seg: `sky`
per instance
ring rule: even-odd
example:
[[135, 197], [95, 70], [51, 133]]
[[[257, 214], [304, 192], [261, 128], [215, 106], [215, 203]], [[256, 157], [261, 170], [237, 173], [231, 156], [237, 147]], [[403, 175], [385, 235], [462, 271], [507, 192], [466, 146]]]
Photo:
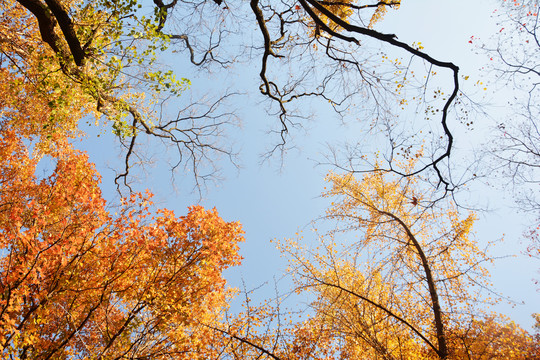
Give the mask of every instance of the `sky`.
[[[231, 140], [239, 152], [239, 168], [224, 163], [223, 180], [208, 186], [201, 195], [193, 189], [192, 176], [187, 173], [177, 173], [173, 185], [167, 165], [163, 160], [167, 155], [158, 153], [152, 156], [153, 164], [146, 166], [146, 173], [139, 175], [140, 187], [149, 187], [155, 195], [154, 199], [158, 206], [173, 209], [178, 216], [184, 214], [188, 205], [200, 203], [207, 207], [215, 207], [226, 221], [240, 221], [244, 227], [246, 241], [240, 250], [244, 258], [242, 267], [226, 272], [231, 285], [253, 289], [266, 282], [269, 296], [274, 292], [274, 279], [279, 279], [287, 266], [270, 240], [294, 237], [296, 232], [304, 231], [309, 242], [311, 221], [323, 215], [329, 201], [320, 197], [325, 185], [324, 178], [330, 168], [320, 164], [328, 150], [328, 143], [341, 142], [347, 139], [370, 142], [355, 124], [340, 124], [326, 108], [313, 108], [315, 116], [307, 125], [305, 131], [294, 131], [291, 141], [296, 147], [286, 152], [283, 161], [274, 158], [264, 162], [261, 155], [273, 144], [274, 138], [268, 136], [268, 130], [277, 120], [268, 116], [258, 93], [258, 61], [252, 69], [234, 69], [224, 77], [205, 78], [199, 73], [186, 73], [182, 61], [171, 57], [171, 65], [179, 74], [192, 80], [193, 90], [203, 92], [219, 83], [237, 86], [248, 93], [234, 104], [243, 127], [231, 131]], [[389, 12], [377, 29], [385, 32], [398, 34], [399, 40], [409, 43], [421, 42], [427, 52], [435, 58], [456, 63], [463, 74], [471, 77], [470, 85], [487, 75], [478, 71], [486, 61], [485, 54], [475, 54], [475, 46], [469, 43], [470, 36], [486, 40], [498, 30], [491, 16], [496, 3], [487, 0], [467, 1], [462, 0], [450, 1], [404, 0], [400, 10]], [[509, 296], [521, 305], [503, 303], [496, 308], [528, 329], [532, 326], [531, 313], [539, 311], [540, 295], [531, 279], [537, 274], [538, 263], [520, 254], [524, 247], [522, 233], [531, 220], [513, 209], [511, 196], [502, 194], [497, 186], [473, 185], [468, 195], [473, 202], [489, 206], [490, 210], [479, 214], [479, 221], [476, 229], [479, 242], [483, 243], [504, 237], [504, 243], [495, 249], [495, 256], [518, 255], [497, 261], [491, 271], [495, 290]], [[95, 126], [86, 127], [88, 136], [78, 147], [87, 150], [103, 177], [102, 188], [107, 199], [117, 197], [113, 182], [114, 172], [121, 165], [116, 152], [119, 148], [110, 134], [101, 132], [99, 139]], [[462, 157], [481, 146], [487, 130], [502, 113], [496, 106], [486, 105], [490, 116], [478, 117], [475, 131], [463, 134], [456, 145]], [[471, 85], [470, 90], [480, 101], [494, 105], [507, 94], [487, 92], [478, 94], [478, 89]], [[376, 148], [377, 144], [367, 143], [368, 147]], [[279, 285], [286, 287], [286, 282]]]

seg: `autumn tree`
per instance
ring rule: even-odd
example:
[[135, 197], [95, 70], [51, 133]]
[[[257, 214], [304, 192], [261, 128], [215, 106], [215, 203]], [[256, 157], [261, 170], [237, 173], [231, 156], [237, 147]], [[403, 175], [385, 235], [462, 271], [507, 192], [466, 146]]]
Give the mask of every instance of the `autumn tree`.
[[[240, 318], [230, 322], [226, 331], [244, 358], [305, 359], [489, 359], [497, 358], [531, 359], [540, 357], [537, 339], [504, 317], [488, 313], [489, 305], [498, 300], [481, 294], [490, 288], [485, 265], [493, 260], [476, 242], [472, 228], [476, 217], [474, 213], [462, 215], [452, 201], [434, 198], [435, 190], [426, 187], [418, 176], [401, 177], [385, 170], [361, 175], [330, 173], [327, 178], [331, 188], [324, 194], [333, 201], [324, 218], [336, 225], [332, 230], [321, 234], [313, 245], [300, 238], [279, 242], [279, 248], [290, 260], [289, 271], [295, 282], [293, 291], [309, 299], [309, 307], [299, 319], [283, 310], [281, 315], [275, 315], [282, 307], [274, 305], [274, 311], [268, 311], [268, 305], [246, 309], [254, 318]], [[416, 160], [409, 160], [402, 165], [402, 172], [410, 171]]]
[[[293, 252], [300, 287], [313, 289], [318, 294], [318, 301], [313, 304], [327, 322], [331, 322], [336, 328], [337, 336], [343, 336], [344, 351], [352, 356], [369, 351], [375, 356], [394, 358], [433, 355], [442, 359], [448, 358], [453, 351], [449, 346], [450, 328], [460, 326], [462, 314], [473, 313], [477, 302], [474, 286], [485, 282], [486, 272], [480, 264], [488, 260], [487, 255], [479, 249], [470, 237], [470, 231], [475, 218], [473, 213], [462, 219], [451, 203], [441, 208], [432, 202], [429, 192], [421, 190], [416, 177], [392, 179], [384, 172], [375, 172], [358, 180], [351, 174], [342, 175], [330, 174], [328, 178], [332, 187], [326, 195], [338, 199], [327, 212], [327, 217], [338, 222], [338, 232], [360, 231], [359, 240], [350, 242], [344, 250], [336, 249], [332, 240], [325, 240], [326, 254], [317, 254], [313, 263], [301, 260], [301, 256]], [[412, 160], [407, 167], [414, 165]]]
[[[60, 0], [5, 0], [0, 15], [0, 183], [0, 344], [4, 358], [181, 358], [365, 359], [496, 357], [518, 346], [514, 358], [527, 358], [536, 349], [528, 333], [508, 322], [481, 314], [476, 307], [484, 300], [477, 292], [488, 285], [483, 263], [490, 260], [471, 237], [474, 214], [461, 215], [456, 206], [418, 183], [431, 171], [444, 196], [455, 189], [445, 161], [451, 156], [454, 139], [449, 127], [453, 105], [460, 99], [459, 70], [455, 64], [431, 57], [420, 44], [407, 44], [374, 28], [388, 9], [399, 7], [400, 1], [373, 2], [300, 0], [276, 3], [253, 0], [248, 3], [154, 1], [152, 12], [136, 1], [75, 2]], [[88, 115], [103, 116], [126, 150], [126, 165], [116, 179], [126, 184], [139, 136], [146, 134], [173, 144], [196, 172], [208, 153], [231, 153], [214, 142], [232, 114], [215, 112], [220, 100], [206, 104], [190, 103], [171, 119], [160, 112], [164, 100], [185, 94], [190, 82], [159, 66], [156, 53], [169, 49], [186, 53], [193, 64], [204, 70], [227, 69], [234, 62], [258, 60], [260, 93], [269, 100], [269, 111], [277, 116], [278, 148], [288, 140], [287, 133], [307, 115], [295, 110], [311, 98], [323, 99], [342, 117], [350, 110], [373, 128], [390, 128], [398, 121], [395, 110], [420, 94], [420, 101], [440, 122], [430, 154], [419, 151], [422, 141], [389, 138], [390, 155], [363, 176], [330, 174], [328, 197], [337, 198], [325, 217], [336, 222], [338, 228], [320, 237], [319, 248], [311, 249], [295, 241], [282, 242], [281, 250], [290, 257], [297, 294], [309, 293], [310, 312], [291, 326], [278, 305], [252, 306], [246, 298], [246, 311], [236, 316], [224, 313], [232, 292], [226, 288], [222, 270], [239, 263], [238, 242], [242, 240], [240, 225], [223, 221], [215, 212], [192, 206], [186, 216], [176, 217], [171, 211], [154, 209], [149, 196], [134, 193], [117, 207], [107, 205], [99, 189], [100, 179], [86, 155], [73, 149], [68, 140], [78, 135], [78, 121]], [[449, 88], [431, 93], [429, 82], [436, 69], [449, 78]], [[39, 178], [35, 170], [42, 157], [51, 161], [54, 171], [47, 177]], [[413, 75], [413, 61], [425, 69], [421, 76]], [[354, 231], [358, 239], [340, 242], [339, 238]], [[404, 149], [407, 163], [400, 167], [400, 149]], [[258, 35], [246, 34], [252, 24]]]
[[[22, 8], [14, 7], [11, 14], [2, 13], [2, 24], [20, 22], [19, 27], [2, 27], [2, 66], [0, 70], [0, 258], [0, 353], [3, 358], [15, 359], [122, 358], [150, 358], [207, 359], [220, 351], [214, 345], [214, 333], [207, 325], [217, 323], [232, 294], [223, 277], [224, 269], [239, 264], [238, 243], [243, 240], [240, 224], [220, 219], [216, 210], [206, 210], [199, 206], [190, 207], [185, 216], [177, 216], [170, 210], [154, 208], [150, 194], [134, 193], [120, 204], [108, 203], [102, 196], [99, 176], [87, 155], [74, 149], [69, 140], [80, 135], [77, 124], [91, 109], [92, 97], [57, 72], [43, 74], [49, 63], [40, 61], [48, 55], [31, 34], [19, 38], [12, 36], [15, 31], [33, 31], [33, 20], [23, 16]], [[42, 176], [43, 169], [53, 167], [53, 172]]]
[[3, 357], [13, 359], [84, 358], [208, 358], [213, 351], [212, 332], [202, 324], [215, 322], [231, 296], [222, 276], [223, 270], [239, 263], [238, 242], [243, 239], [239, 224], [223, 222], [215, 210], [208, 211], [199, 206], [190, 207], [188, 215], [177, 217], [169, 210], [154, 210], [148, 195], [134, 194], [113, 213], [109, 210], [99, 188], [99, 178], [85, 154], [66, 148], [58, 155], [54, 172], [43, 180], [35, 176], [36, 159], [31, 157], [23, 141], [13, 131], [3, 131], [0, 146], [0, 170], [2, 186], [0, 197], [1, 258], [0, 264], [0, 351]]

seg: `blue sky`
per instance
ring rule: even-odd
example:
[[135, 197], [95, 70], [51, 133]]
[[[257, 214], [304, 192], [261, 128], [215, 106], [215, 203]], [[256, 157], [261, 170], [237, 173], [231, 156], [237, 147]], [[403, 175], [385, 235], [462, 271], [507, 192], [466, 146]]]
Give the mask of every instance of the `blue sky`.
[[[306, 124], [306, 129], [293, 131], [290, 143], [296, 147], [286, 152], [282, 162], [278, 157], [262, 162], [261, 154], [275, 144], [276, 138], [267, 134], [277, 120], [267, 115], [258, 90], [258, 62], [250, 69], [234, 68], [226, 75], [214, 74], [205, 79], [200, 73], [185, 73], [186, 65], [176, 58], [171, 58], [170, 62], [177, 73], [192, 80], [194, 92], [203, 92], [217, 85], [235, 87], [248, 92], [233, 103], [242, 122], [242, 128], [231, 130], [230, 137], [238, 152], [240, 168], [222, 162], [224, 180], [209, 185], [202, 195], [192, 191], [193, 183], [191, 175], [180, 170], [173, 187], [170, 182], [171, 176], [161, 150], [151, 151], [153, 164], [145, 166], [146, 172], [139, 175], [139, 188], [150, 187], [159, 206], [173, 209], [177, 215], [184, 214], [187, 206], [199, 202], [208, 207], [215, 207], [227, 221], [241, 221], [246, 232], [246, 243], [242, 245], [243, 266], [227, 273], [232, 285], [241, 286], [243, 279], [249, 288], [254, 288], [265, 282], [270, 282], [268, 293], [272, 297], [274, 276], [279, 278], [286, 265], [270, 240], [291, 237], [299, 230], [307, 230], [305, 239], [309, 240], [310, 222], [323, 214], [328, 201], [320, 197], [324, 184], [324, 177], [330, 167], [318, 164], [324, 161], [324, 154], [328, 152], [327, 144], [348, 141], [363, 141], [366, 149], [377, 149], [377, 143], [373, 143], [354, 122], [342, 125], [325, 106], [313, 105], [314, 118]], [[475, 47], [467, 42], [471, 36], [487, 39], [497, 31], [491, 16], [495, 3], [487, 0], [469, 1], [445, 1], [412, 0], [404, 2], [399, 11], [391, 11], [377, 28], [383, 31], [397, 34], [400, 40], [408, 43], [421, 42], [427, 52], [435, 58], [456, 63], [461, 68], [461, 74], [471, 76], [463, 86], [480, 101], [494, 104], [506, 94], [479, 91], [472, 85], [487, 75], [478, 71], [486, 60], [485, 54], [475, 55]], [[529, 314], [539, 311], [540, 295], [531, 280], [537, 273], [538, 263], [519, 255], [523, 247], [522, 233], [532, 220], [517, 212], [513, 206], [511, 195], [502, 194], [495, 180], [492, 187], [481, 184], [472, 185], [471, 192], [465, 194], [471, 202], [490, 207], [490, 212], [482, 212], [476, 228], [480, 244], [505, 236], [505, 242], [495, 250], [495, 256], [518, 255], [497, 261], [492, 271], [495, 289], [517, 301], [525, 301], [524, 305], [501, 304], [497, 309], [526, 327], [533, 325]], [[111, 135], [106, 133], [96, 138], [96, 127], [89, 127], [87, 138], [79, 145], [88, 151], [103, 177], [103, 189], [108, 198], [115, 198], [114, 171], [120, 164], [117, 155], [119, 149]], [[491, 117], [479, 117], [474, 131], [461, 133], [456, 144], [456, 156], [468, 157], [482, 145], [489, 127], [503, 114], [497, 106], [485, 105]]]

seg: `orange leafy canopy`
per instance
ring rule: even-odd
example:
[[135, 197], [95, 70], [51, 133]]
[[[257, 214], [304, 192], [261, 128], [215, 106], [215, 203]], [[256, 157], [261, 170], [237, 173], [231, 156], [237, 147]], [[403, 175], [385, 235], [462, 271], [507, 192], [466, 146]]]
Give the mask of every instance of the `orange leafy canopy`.
[[[99, 188], [100, 178], [86, 155], [73, 149], [67, 140], [80, 134], [77, 124], [94, 102], [79, 86], [60, 71], [52, 53], [41, 41], [37, 22], [12, 1], [5, 1], [0, 16], [0, 349], [1, 357], [13, 359], [122, 358], [149, 358], [205, 359], [213, 356], [212, 333], [208, 325], [219, 320], [219, 314], [227, 306], [230, 292], [221, 273], [230, 266], [239, 264], [238, 243], [243, 240], [240, 224], [224, 222], [213, 209], [208, 211], [199, 206], [192, 206], [186, 216], [177, 217], [169, 210], [154, 210], [149, 195], [134, 194], [113, 213], [108, 210]], [[37, 167], [42, 164], [55, 167], [52, 174], [44, 178], [36, 177]]]
[[132, 195], [114, 215], [107, 211], [99, 187], [99, 177], [85, 155], [66, 146], [58, 156], [54, 173], [41, 181], [35, 177], [36, 160], [29, 156], [25, 143], [12, 130], [2, 131], [0, 142], [0, 313], [0, 353], [7, 358], [128, 358], [207, 358], [213, 336], [204, 324], [215, 322], [221, 310], [227, 306], [228, 294], [222, 274], [223, 270], [239, 263], [238, 242], [243, 240], [239, 223], [227, 223], [220, 218], [215, 210], [208, 211], [199, 206], [192, 206], [186, 216], [177, 217], [169, 210], [151, 211], [152, 205], [148, 195]]

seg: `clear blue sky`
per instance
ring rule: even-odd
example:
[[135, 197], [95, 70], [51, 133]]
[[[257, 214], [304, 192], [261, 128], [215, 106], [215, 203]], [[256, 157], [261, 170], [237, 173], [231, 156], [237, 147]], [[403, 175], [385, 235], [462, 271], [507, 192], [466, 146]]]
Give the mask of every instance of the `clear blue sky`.
[[[267, 116], [258, 93], [257, 67], [250, 69], [235, 69], [225, 78], [218, 74], [209, 79], [185, 72], [186, 67], [176, 59], [171, 59], [177, 66], [177, 74], [192, 79], [194, 91], [202, 91], [218, 84], [239, 86], [243, 90], [250, 89], [251, 94], [242, 97], [235, 105], [244, 125], [230, 134], [240, 153], [240, 170], [223, 162], [225, 180], [210, 186], [203, 194], [202, 205], [216, 208], [227, 221], [239, 220], [246, 230], [246, 242], [242, 247], [244, 262], [241, 268], [228, 272], [232, 285], [240, 286], [243, 278], [250, 289], [281, 275], [286, 265], [269, 240], [276, 238], [294, 237], [295, 232], [309, 227], [310, 221], [323, 214], [327, 201], [319, 197], [323, 189], [327, 167], [315, 166], [327, 149], [325, 144], [363, 136], [354, 124], [342, 126], [325, 107], [314, 108], [315, 118], [307, 124], [307, 130], [294, 132], [291, 142], [299, 148], [287, 151], [282, 167], [279, 159], [273, 159], [261, 165], [261, 154], [276, 141], [276, 137], [269, 137], [266, 132], [277, 120]], [[472, 35], [486, 39], [497, 31], [490, 15], [496, 3], [489, 1], [453, 1], [405, 0], [400, 10], [390, 12], [378, 28], [398, 35], [399, 39], [408, 43], [421, 42], [426, 52], [439, 59], [456, 63], [462, 69], [461, 74], [471, 76], [470, 84], [487, 75], [477, 72], [486, 59], [484, 55], [474, 55], [474, 47], [467, 42]], [[493, 211], [482, 213], [477, 228], [480, 243], [505, 236], [506, 242], [496, 250], [496, 255], [518, 254], [523, 247], [521, 234], [530, 221], [511, 208], [511, 200], [504, 197], [499, 190], [478, 184], [470, 195], [472, 202], [490, 205]], [[498, 309], [526, 327], [533, 325], [529, 314], [539, 311], [540, 296], [531, 280], [537, 274], [538, 263], [519, 256], [500, 260], [492, 270], [494, 289], [525, 303], [519, 306], [501, 305]], [[141, 188], [148, 187], [155, 193], [155, 201], [161, 206], [171, 208], [179, 215], [184, 213], [187, 206], [199, 202], [199, 194], [191, 192], [193, 185], [190, 174], [176, 173], [176, 191], [170, 184], [170, 173], [160, 154], [154, 154], [155, 167], [147, 166], [147, 173], [140, 176]], [[94, 129], [90, 129], [88, 138], [81, 144], [90, 154], [103, 176], [103, 189], [107, 197], [115, 196], [112, 169], [120, 164], [111, 149], [114, 139], [108, 134], [103, 134], [99, 139], [95, 137]], [[485, 131], [502, 112], [491, 106], [493, 119], [479, 117], [477, 131], [464, 134], [456, 144], [463, 157], [475, 147], [480, 147]], [[502, 94], [493, 95], [487, 91], [485, 100], [495, 99]], [[269, 288], [269, 296], [273, 295], [273, 284]], [[377, 144], [366, 144], [373, 147]]]

